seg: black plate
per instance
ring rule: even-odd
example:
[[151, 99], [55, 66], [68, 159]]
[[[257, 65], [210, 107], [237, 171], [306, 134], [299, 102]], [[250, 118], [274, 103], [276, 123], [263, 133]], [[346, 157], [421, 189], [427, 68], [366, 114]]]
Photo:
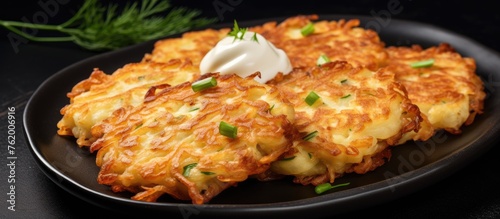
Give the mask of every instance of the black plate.
[[[419, 44], [425, 47], [437, 45], [442, 42], [450, 43], [461, 55], [476, 58], [479, 73], [486, 86], [487, 98], [485, 102], [485, 113], [477, 117], [475, 123], [463, 129], [463, 134], [456, 136], [440, 132], [427, 142], [412, 142], [394, 148], [391, 161], [372, 172], [362, 175], [350, 174], [336, 180], [336, 183], [350, 182], [350, 185], [322, 195], [316, 195], [311, 186], [303, 186], [294, 184], [288, 180], [282, 180], [271, 182], [259, 182], [249, 180], [223, 192], [209, 203], [201, 206], [196, 206], [167, 197], [163, 197], [156, 203], [134, 202], [127, 193], [113, 193], [108, 186], [101, 185], [96, 182], [98, 168], [95, 164], [95, 155], [77, 147], [74, 138], [59, 137], [56, 133], [56, 124], [61, 117], [59, 110], [69, 102], [65, 95], [78, 82], [88, 77], [93, 67], [98, 67], [107, 72], [111, 72], [127, 63], [139, 61], [145, 53], [152, 51], [154, 41], [99, 55], [76, 63], [58, 72], [48, 79], [38, 88], [29, 101], [24, 112], [24, 125], [26, 135], [31, 145], [31, 151], [44, 173], [58, 185], [76, 196], [101, 207], [133, 213], [148, 214], [161, 213], [165, 216], [202, 217], [257, 217], [268, 216], [273, 218], [306, 216], [310, 218], [345, 212], [392, 200], [430, 185], [448, 176], [470, 162], [489, 149], [496, 140], [500, 129], [500, 114], [495, 111], [500, 105], [500, 72], [500, 56], [495, 52], [467, 38], [431, 25], [393, 19], [380, 23], [376, 17], [369, 17], [346, 15], [321, 15], [321, 19], [333, 20], [355, 18], [361, 19], [361, 27], [373, 28], [378, 31], [382, 40], [388, 45], [404, 45]], [[255, 26], [271, 20], [282, 21], [284, 17], [244, 22], [239, 22], [241, 26]], [[220, 24], [212, 27], [233, 26]]]

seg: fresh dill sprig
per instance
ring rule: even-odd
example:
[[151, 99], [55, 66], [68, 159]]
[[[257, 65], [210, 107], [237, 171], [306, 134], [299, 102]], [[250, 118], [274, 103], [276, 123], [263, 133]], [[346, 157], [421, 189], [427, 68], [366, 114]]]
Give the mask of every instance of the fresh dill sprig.
[[[113, 4], [106, 6], [101, 5], [99, 0], [86, 0], [74, 16], [62, 24], [55, 25], [28, 23], [13, 21], [6, 21], [0, 20], [0, 25], [25, 38], [32, 41], [43, 42], [73, 42], [86, 49], [97, 51], [112, 50], [150, 40], [156, 39], [207, 25], [216, 21], [216, 19], [202, 18], [197, 18], [201, 13], [200, 11], [183, 8], [172, 8], [168, 0], [143, 0], [140, 5], [136, 2], [126, 4], [119, 14], [117, 5]], [[59, 32], [68, 35], [57, 37], [40, 37], [28, 34], [18, 28], [28, 28]]]

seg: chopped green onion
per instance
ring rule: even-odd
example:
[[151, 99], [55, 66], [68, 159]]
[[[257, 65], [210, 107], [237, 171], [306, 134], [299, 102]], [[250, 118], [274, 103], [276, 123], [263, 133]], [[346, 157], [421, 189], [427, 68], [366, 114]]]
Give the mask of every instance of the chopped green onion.
[[316, 130], [312, 132], [307, 134], [307, 135], [302, 138], [303, 140], [308, 141], [313, 138], [317, 136], [319, 132]]
[[340, 81], [341, 84], [345, 83], [349, 80], [348, 79], [344, 79]]
[[290, 156], [292, 157], [287, 157], [280, 160], [281, 161], [288, 161], [292, 160], [297, 156]]
[[313, 23], [309, 23], [301, 29], [301, 33], [303, 36], [307, 36], [313, 33], [315, 29], [314, 30], [314, 25]]
[[313, 91], [311, 91], [305, 99], [305, 102], [310, 106], [311, 106], [320, 98], [319, 95], [318, 95]]
[[183, 176], [188, 177], [190, 175], [190, 171], [198, 164], [196, 163], [192, 163], [190, 164], [189, 164], [183, 167]]
[[271, 111], [275, 106], [275, 104], [273, 104], [268, 110], [268, 112], [272, 112]]
[[342, 97], [341, 98], [341, 99], [345, 99], [351, 96], [351, 94], [347, 94], [349, 95], [346, 95]]
[[425, 60], [417, 62], [412, 63], [409, 65], [413, 68], [420, 68], [431, 67], [434, 63], [435, 60], [433, 59], [427, 59], [429, 60]]
[[214, 87], [217, 85], [217, 80], [213, 77], [209, 77], [192, 83], [192, 88], [194, 92], [198, 92], [209, 88]]
[[237, 136], [237, 127], [229, 124], [223, 121], [221, 121], [219, 125], [219, 133], [227, 137], [232, 138], [236, 138]]
[[198, 107], [197, 107], [190, 109], [189, 112], [191, 112], [201, 109]]
[[254, 33], [254, 34], [251, 39], [254, 41], [258, 43], [259, 42], [257, 37], [257, 33]]
[[327, 57], [329, 56], [327, 56], [323, 54], [324, 55], [322, 55], [317, 59], [317, 63], [315, 63], [319, 66], [321, 66], [322, 65], [330, 62], [330, 59]]
[[201, 172], [202, 174], [207, 175], [211, 175], [216, 174], [214, 172], [202, 171]]
[[140, 128], [143, 124], [144, 123], [142, 123], [138, 124], [135, 128], [136, 129]]
[[320, 194], [332, 189], [339, 187], [346, 186], [350, 184], [351, 183], [346, 183], [334, 185], [333, 186], [329, 183], [324, 183], [315, 187], [315, 192], [318, 194]]

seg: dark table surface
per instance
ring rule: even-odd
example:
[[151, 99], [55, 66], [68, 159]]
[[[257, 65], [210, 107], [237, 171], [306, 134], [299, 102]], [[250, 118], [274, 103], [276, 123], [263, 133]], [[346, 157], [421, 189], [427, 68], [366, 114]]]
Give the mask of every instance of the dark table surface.
[[[85, 51], [70, 43], [47, 43], [23, 42], [16, 46], [8, 39], [8, 31], [0, 27], [0, 104], [0, 155], [0, 193], [3, 193], [0, 203], [0, 218], [78, 218], [88, 214], [101, 217], [110, 216], [121, 216], [90, 204], [75, 197], [58, 186], [43, 174], [31, 153], [23, 133], [22, 116], [24, 108], [31, 95], [43, 81], [66, 66], [97, 54], [93, 52]], [[465, 3], [454, 1], [413, 1], [409, 0], [363, 1], [310, 1], [303, 1], [299, 3], [262, 1], [238, 0], [215, 0], [207, 1], [180, 0], [171, 2], [177, 6], [186, 6], [203, 10], [203, 15], [220, 18], [225, 22], [237, 21], [315, 13], [322, 14], [348, 14], [378, 17], [387, 21], [391, 19], [403, 19], [431, 24], [470, 38], [496, 51], [500, 51], [500, 16], [493, 1], [469, 1]], [[391, 201], [378, 203], [375, 199], [372, 205], [355, 211], [341, 214], [338, 218], [355, 218], [371, 216], [387, 218], [500, 218], [500, 175], [497, 170], [500, 148], [492, 147], [491, 149], [444, 179], [434, 184]], [[74, 12], [81, 1], [43, 1], [39, 2], [57, 2], [57, 8], [51, 8], [44, 18], [39, 16], [45, 9], [35, 1], [19, 1], [3, 2], [0, 11], [0, 20], [29, 20], [46, 18], [44, 22], [57, 24], [65, 20]], [[7, 152], [8, 110], [15, 111], [16, 148], [15, 183], [9, 183], [10, 169]], [[15, 212], [8, 209], [9, 185], [15, 185]], [[396, 5], [400, 9], [395, 13], [388, 10]], [[160, 215], [164, 218], [180, 217], [180, 215]], [[217, 9], [214, 5], [226, 5]]]

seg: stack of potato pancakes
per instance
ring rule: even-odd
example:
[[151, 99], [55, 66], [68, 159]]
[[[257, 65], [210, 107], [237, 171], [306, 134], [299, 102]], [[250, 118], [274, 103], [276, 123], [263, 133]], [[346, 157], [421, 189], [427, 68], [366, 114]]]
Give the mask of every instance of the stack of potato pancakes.
[[[333, 183], [336, 178], [348, 173], [364, 174], [384, 164], [391, 156], [391, 148], [409, 141], [426, 141], [439, 129], [459, 135], [462, 126], [472, 124], [476, 115], [482, 113], [485, 95], [481, 79], [476, 75], [474, 59], [461, 56], [446, 43], [425, 49], [417, 45], [410, 47], [386, 47], [375, 31], [359, 27], [359, 20], [325, 21], [312, 15], [292, 17], [280, 22], [270, 22], [247, 29], [261, 35], [287, 54], [294, 69], [288, 73], [281, 73], [265, 84], [255, 81], [258, 71], [250, 77], [242, 78], [234, 74], [220, 74], [216, 72], [200, 72], [199, 65], [204, 56], [222, 39], [228, 36], [230, 29], [209, 29], [184, 33], [182, 37], [159, 40], [151, 53], [145, 55], [141, 62], [128, 64], [109, 75], [95, 68], [89, 78], [75, 85], [68, 94], [69, 104], [61, 109], [62, 118], [57, 125], [59, 135], [74, 136], [79, 147], [88, 146], [96, 155], [96, 163], [100, 170], [97, 179], [99, 183], [110, 186], [114, 192], [131, 191], [134, 200], [153, 201], [165, 194], [181, 200], [189, 200], [196, 204], [206, 203], [225, 189], [249, 178], [261, 180], [292, 179], [296, 183], [307, 185]], [[216, 85], [200, 91], [192, 90], [193, 83], [212, 78]], [[236, 129], [233, 136], [221, 134], [222, 123]], [[301, 29], [310, 23], [314, 24], [314, 32], [308, 35], [301, 34]], [[318, 66], [317, 60], [323, 54], [330, 61]], [[431, 64], [416, 67], [412, 64], [426, 60], [432, 60]], [[313, 103], [305, 101], [312, 92], [317, 96]]]

